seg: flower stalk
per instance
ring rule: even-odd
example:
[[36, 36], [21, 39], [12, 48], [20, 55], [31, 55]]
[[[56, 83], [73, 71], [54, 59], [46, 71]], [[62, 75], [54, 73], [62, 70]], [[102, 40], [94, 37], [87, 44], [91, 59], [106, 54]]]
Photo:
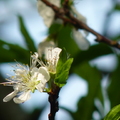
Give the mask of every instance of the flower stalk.
[[48, 100], [50, 104], [50, 113], [48, 115], [48, 119], [51, 120], [55, 120], [56, 111], [57, 113], [59, 109], [58, 96], [59, 98], [60, 87], [59, 87], [54, 84], [53, 83], [53, 87], [51, 91], [47, 93], [49, 94], [49, 96]]

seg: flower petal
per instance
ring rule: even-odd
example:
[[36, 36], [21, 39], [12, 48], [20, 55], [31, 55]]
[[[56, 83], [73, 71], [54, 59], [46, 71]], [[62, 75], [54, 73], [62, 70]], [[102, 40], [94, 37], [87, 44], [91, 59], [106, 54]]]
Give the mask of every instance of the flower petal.
[[52, 52], [52, 58], [53, 56], [52, 60], [53, 58], [53, 63], [56, 63], [56, 67], [55, 65], [56, 68], [59, 58], [59, 55], [62, 50], [63, 49], [57, 47], [53, 49]]
[[90, 44], [88, 40], [87, 41], [86, 36], [85, 38], [81, 32], [74, 29], [73, 30], [73, 36], [75, 41], [81, 50], [87, 50], [89, 48]]
[[[43, 19], [46, 26], [49, 27], [50, 27], [54, 19], [54, 15], [55, 15], [54, 11], [49, 7], [44, 4], [41, 0], [38, 0], [37, 2], [37, 6], [39, 14], [41, 15]], [[60, 7], [60, 0], [50, 0], [51, 3], [59, 7]]]
[[53, 56], [56, 55], [56, 52], [58, 57], [59, 55], [62, 50], [62, 49], [57, 47], [52, 50], [53, 54], [52, 52]]
[[32, 76], [36, 73], [40, 72], [39, 71], [39, 69], [35, 67], [33, 69], [32, 67], [31, 74]]
[[33, 55], [31, 55], [32, 60], [30, 68], [31, 69], [35, 67], [38, 59], [38, 53], [36, 52], [35, 51]]
[[[50, 63], [48, 64], [58, 65], [57, 64], [59, 58], [59, 55], [62, 50], [62, 49], [57, 47], [55, 48], [49, 48], [47, 52], [46, 53], [46, 58]], [[57, 66], [55, 66], [55, 67], [56, 67]], [[56, 63], [56, 64], [55, 64], [55, 63]]]
[[[51, 38], [51, 41], [46, 40], [49, 38], [45, 38], [47, 39], [43, 40], [43, 42], [40, 42], [38, 48], [38, 54], [40, 58], [48, 52], [48, 49], [56, 47], [55, 46], [55, 44], [52, 40]], [[46, 55], [45, 58], [46, 60]]]
[[37, 86], [36, 84], [37, 91], [38, 89], [40, 92], [44, 92], [43, 91], [46, 85], [46, 81], [45, 83], [40, 82]]
[[18, 91], [14, 91], [12, 92], [6, 96], [3, 100], [3, 102], [8, 102], [9, 101], [14, 97], [15, 97]]
[[40, 67], [39, 69], [39, 73], [41, 73], [44, 77], [46, 79], [43, 79], [47, 81], [51, 78], [50, 77], [48, 70], [47, 71], [46, 67]]
[[30, 90], [28, 91], [23, 93], [23, 94], [18, 97], [16, 97], [13, 99], [15, 103], [19, 104], [24, 102], [28, 100], [29, 98], [30, 100]]

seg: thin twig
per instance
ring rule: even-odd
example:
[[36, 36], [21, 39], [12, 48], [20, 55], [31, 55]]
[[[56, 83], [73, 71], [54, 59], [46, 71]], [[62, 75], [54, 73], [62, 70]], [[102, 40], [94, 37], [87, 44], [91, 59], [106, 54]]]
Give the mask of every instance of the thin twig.
[[111, 40], [103, 36], [95, 31], [91, 28], [89, 27], [84, 23], [76, 18], [71, 14], [69, 13], [69, 9], [65, 8], [67, 9], [63, 9], [58, 7], [46, 0], [40, 0], [42, 1], [48, 6], [52, 8], [58, 18], [62, 19], [65, 23], [69, 23], [76, 27], [78, 29], [83, 29], [95, 35], [96, 37], [96, 41], [98, 42], [102, 42], [116, 48], [120, 49], [120, 44], [118, 42], [114, 41]]

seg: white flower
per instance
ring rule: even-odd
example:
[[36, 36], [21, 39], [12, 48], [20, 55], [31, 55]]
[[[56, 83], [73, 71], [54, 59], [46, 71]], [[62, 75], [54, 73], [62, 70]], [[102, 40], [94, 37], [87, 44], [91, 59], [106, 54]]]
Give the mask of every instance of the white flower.
[[[83, 31], [85, 35], [81, 34], [83, 33], [77, 30], [73, 29], [73, 31], [72, 31], [75, 42], [76, 42], [81, 50], [85, 50], [89, 48], [89, 44], [90, 45], [88, 40], [86, 38], [88, 34], [89, 33], [85, 30], [83, 30]], [[85, 17], [78, 12], [74, 6], [71, 6], [72, 11], [71, 11], [74, 16], [79, 20], [86, 24], [86, 20], [87, 21]]]
[[[43, 49], [44, 49], [44, 54], [43, 52], [41, 54], [41, 51], [43, 51], [42, 49], [40, 52], [39, 50], [39, 56], [42, 56], [43, 53], [45, 60], [46, 58], [46, 63], [43, 63], [41, 60], [37, 59], [36, 60], [40, 65], [46, 67], [48, 71], [54, 73], [55, 74], [56, 73], [56, 69], [59, 58], [59, 55], [62, 50], [61, 48], [55, 47], [57, 48], [51, 47], [48, 45], [50, 44], [46, 44], [49, 46], [44, 46]], [[37, 54], [36, 56], [38, 56]]]
[[80, 31], [73, 29], [72, 32], [74, 34], [72, 34], [74, 38], [75, 41], [81, 50], [87, 50], [89, 48], [90, 44], [88, 40], [87, 41], [86, 37], [84, 37], [82, 33]]
[[62, 50], [62, 49], [55, 47], [57, 48], [50, 48], [46, 49], [45, 58], [46, 56], [47, 62], [47, 67], [48, 71], [53, 72], [51, 73], [56, 73], [56, 69], [59, 58], [59, 55]]
[[[71, 6], [72, 12], [75, 17], [79, 20], [86, 24], [87, 22], [86, 18], [81, 14], [78, 12], [74, 6]], [[83, 30], [86, 36], [88, 36], [89, 33], [85, 30]]]
[[54, 42], [52, 40], [50, 41], [47, 40], [47, 37], [42, 43], [41, 41], [38, 47], [38, 54], [37, 56], [36, 54], [36, 59], [38, 55], [40, 57], [40, 58], [44, 56], [44, 58], [47, 62], [45, 64], [41, 61], [39, 60], [35, 60], [38, 61], [39, 65], [40, 63], [42, 67], [43, 66], [47, 68], [49, 72], [56, 73], [56, 69], [59, 58], [59, 55], [62, 50], [61, 48], [55, 47], [56, 46]]
[[51, 38], [49, 42], [47, 37], [46, 39], [39, 43], [38, 50], [38, 54], [40, 58], [45, 54], [47, 49], [50, 48], [54, 48], [56, 46], [52, 39]]
[[36, 90], [40, 90], [38, 91], [43, 92], [45, 88], [46, 83], [47, 83], [50, 78], [50, 76], [48, 71], [45, 66], [44, 68], [43, 66], [38, 68], [36, 66], [37, 61], [36, 60], [37, 56], [37, 52], [35, 55], [32, 55], [32, 65], [30, 67], [26, 65], [25, 67], [25, 65], [17, 64], [15, 68], [16, 68], [14, 72], [15, 72], [15, 75], [10, 77], [9, 79], [6, 79], [10, 82], [0, 83], [7, 86], [13, 86], [14, 91], [6, 96], [3, 100], [5, 102], [7, 102], [13, 98], [14, 102], [17, 103], [22, 103], [28, 100], [29, 98], [30, 100], [30, 93], [35, 91]]
[[[55, 14], [53, 10], [48, 6], [44, 4], [41, 0], [37, 0], [37, 6], [39, 14], [43, 17], [44, 22], [47, 27], [51, 27], [50, 26], [52, 23], [54, 19]], [[60, 0], [49, 0], [51, 3], [59, 7], [60, 7]]]

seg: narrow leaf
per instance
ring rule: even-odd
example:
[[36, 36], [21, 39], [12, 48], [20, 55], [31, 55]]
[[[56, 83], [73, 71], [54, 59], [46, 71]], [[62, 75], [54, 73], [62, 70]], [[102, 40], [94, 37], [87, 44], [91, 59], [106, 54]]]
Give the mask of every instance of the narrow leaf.
[[25, 41], [27, 46], [30, 51], [35, 52], [36, 50], [36, 48], [34, 44], [33, 40], [29, 34], [26, 28], [22, 17], [21, 16], [17, 17], [19, 18], [20, 29]]
[[25, 49], [20, 46], [15, 44], [11, 44], [6, 42], [2, 40], [0, 40], [0, 53], [1, 57], [0, 58], [0, 62], [13, 62], [14, 60], [15, 59], [20, 62], [27, 63], [29, 63], [29, 59], [30, 55], [29, 57], [29, 51]]

